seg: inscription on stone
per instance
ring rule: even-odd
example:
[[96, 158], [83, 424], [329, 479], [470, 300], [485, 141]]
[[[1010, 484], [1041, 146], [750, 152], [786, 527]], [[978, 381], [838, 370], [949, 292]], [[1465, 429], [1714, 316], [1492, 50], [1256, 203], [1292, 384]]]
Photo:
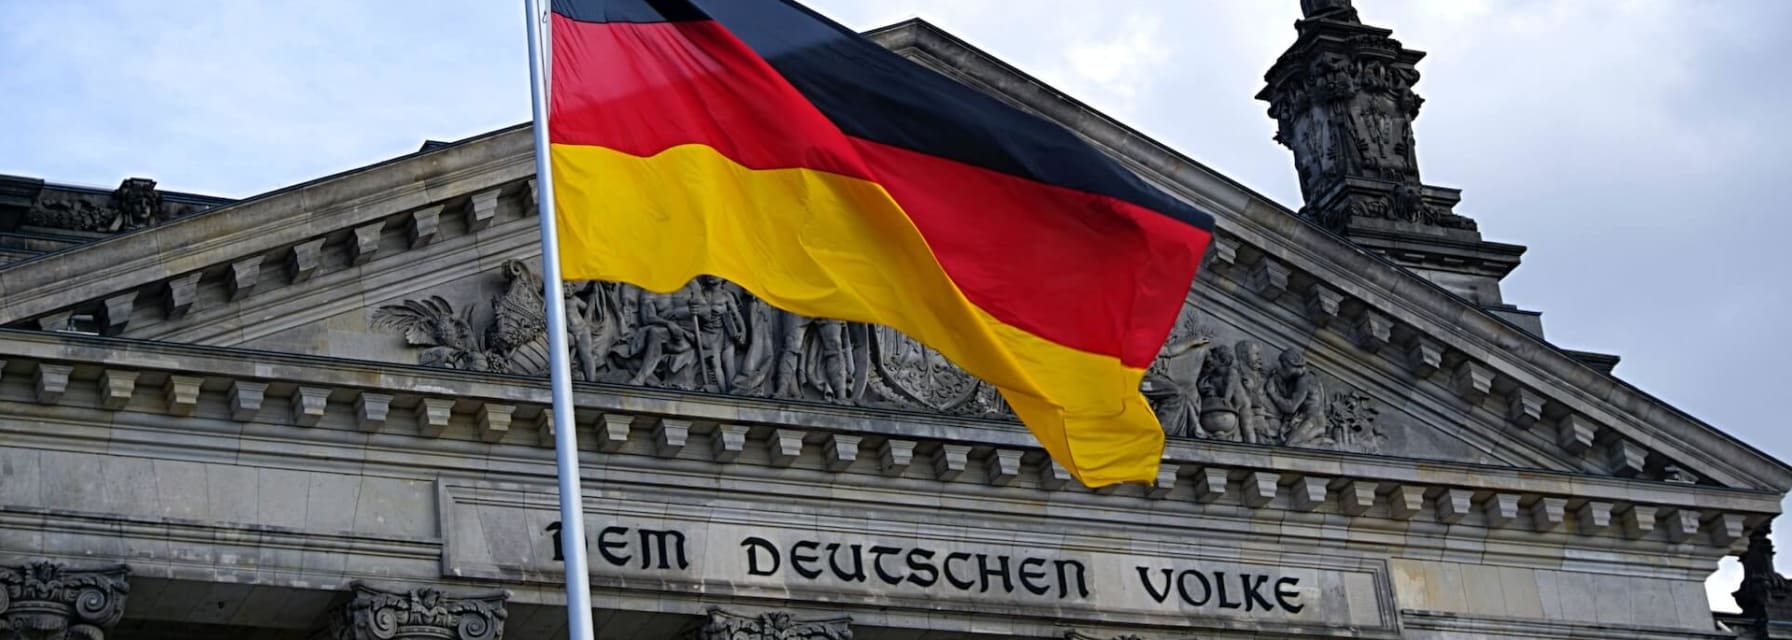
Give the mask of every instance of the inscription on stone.
[[[608, 500], [587, 506], [586, 542], [593, 585], [703, 592], [723, 597], [824, 597], [832, 602], [878, 607], [905, 607], [973, 613], [995, 611], [1107, 620], [1117, 615], [1146, 623], [1184, 624], [1199, 619], [1214, 627], [1290, 624], [1385, 629], [1393, 624], [1384, 563], [1336, 564], [1321, 555], [1264, 565], [1234, 561], [1238, 551], [1220, 543], [1131, 534], [1120, 545], [1109, 535], [1084, 539], [1073, 534], [984, 529], [955, 523], [905, 522], [898, 515], [877, 518], [777, 512], [714, 504], [665, 515], [667, 498], [638, 504]], [[460, 577], [558, 583], [564, 547], [551, 502], [514, 503], [515, 498], [451, 485], [446, 490], [444, 573]]]

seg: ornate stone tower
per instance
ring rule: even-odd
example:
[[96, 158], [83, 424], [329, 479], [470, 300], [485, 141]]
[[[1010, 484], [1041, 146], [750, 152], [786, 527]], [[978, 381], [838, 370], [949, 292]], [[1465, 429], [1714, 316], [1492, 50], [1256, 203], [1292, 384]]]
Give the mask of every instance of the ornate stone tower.
[[1420, 75], [1415, 66], [1426, 54], [1403, 47], [1390, 30], [1363, 24], [1350, 0], [1301, 0], [1303, 18], [1296, 22], [1297, 39], [1265, 75], [1266, 87], [1255, 97], [1271, 104], [1267, 113], [1279, 123], [1275, 140], [1292, 150], [1305, 203], [1298, 213], [1390, 259], [1540, 336], [1542, 332], [1539, 316], [1503, 303], [1498, 283], [1517, 266], [1525, 247], [1482, 240], [1475, 221], [1453, 212], [1460, 190], [1426, 185], [1421, 180], [1412, 125], [1424, 100], [1413, 91]]

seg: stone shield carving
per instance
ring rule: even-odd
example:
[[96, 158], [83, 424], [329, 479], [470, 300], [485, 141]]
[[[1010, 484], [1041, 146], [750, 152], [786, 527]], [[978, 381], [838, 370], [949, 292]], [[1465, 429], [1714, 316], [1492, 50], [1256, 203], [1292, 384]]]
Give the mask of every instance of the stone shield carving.
[[952, 412], [972, 402], [984, 383], [954, 365], [942, 355], [893, 329], [880, 326], [874, 329], [874, 356], [880, 392], [898, 404], [911, 403], [939, 412]]
[[121, 565], [89, 570], [72, 570], [59, 563], [39, 561], [20, 567], [0, 567], [0, 631], [5, 631], [4, 637], [25, 640], [103, 640], [106, 631], [112, 628], [122, 617], [128, 592], [129, 567]]

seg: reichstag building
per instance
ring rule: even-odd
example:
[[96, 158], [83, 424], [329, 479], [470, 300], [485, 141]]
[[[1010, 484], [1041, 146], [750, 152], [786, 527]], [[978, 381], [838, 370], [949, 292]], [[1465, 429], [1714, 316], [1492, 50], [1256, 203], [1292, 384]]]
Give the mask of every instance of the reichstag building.
[[[1537, 312], [1505, 303], [1500, 286], [1526, 248], [1485, 240], [1476, 220], [1458, 209], [1459, 190], [1422, 181], [1413, 132], [1421, 57], [1343, 0], [1306, 0], [1289, 47], [1266, 72], [1261, 100], [1297, 170], [1304, 203], [1276, 203], [918, 19], [871, 31], [875, 41], [959, 81], [1072, 128], [1158, 187], [1216, 214], [1215, 241], [1182, 316], [1144, 386], [1169, 436], [1157, 484], [1089, 491], [1052, 464], [991, 388], [905, 336], [885, 328], [784, 314], [722, 280], [702, 279], [664, 296], [609, 282], [565, 285], [577, 407], [574, 425], [551, 420], [530, 128], [517, 125], [239, 201], [166, 191], [139, 177], [103, 191], [0, 175], [0, 639], [492, 640], [566, 637], [553, 432], [575, 428], [581, 443], [588, 549], [599, 637], [618, 640], [1277, 639], [1699, 639], [1792, 637], [1792, 586], [1773, 571], [1768, 529], [1792, 483], [1792, 467], [1612, 376], [1618, 356], [1565, 349], [1546, 340]], [[1742, 614], [1713, 614], [1703, 585], [1723, 557], [1743, 559]]]

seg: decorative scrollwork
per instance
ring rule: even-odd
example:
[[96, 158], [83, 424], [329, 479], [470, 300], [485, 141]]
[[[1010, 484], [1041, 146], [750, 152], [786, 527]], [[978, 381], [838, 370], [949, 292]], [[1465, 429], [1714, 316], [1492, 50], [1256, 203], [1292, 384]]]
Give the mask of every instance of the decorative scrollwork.
[[713, 607], [708, 609], [706, 621], [693, 635], [694, 640], [851, 640], [853, 636], [850, 626], [851, 618], [846, 616], [825, 619], [797, 620], [789, 612], [778, 611], [768, 612], [753, 616], [740, 615]]
[[438, 589], [425, 588], [402, 592], [383, 591], [355, 581], [350, 585], [352, 597], [330, 619], [329, 637], [334, 640], [498, 640], [502, 637], [508, 592], [499, 592], [463, 597], [448, 596]]
[[128, 592], [129, 567], [122, 565], [80, 570], [70, 569], [60, 563], [37, 561], [21, 567], [0, 567], [0, 631], [11, 632], [4, 637], [26, 640], [62, 640], [69, 639], [100, 640], [122, 617]]

